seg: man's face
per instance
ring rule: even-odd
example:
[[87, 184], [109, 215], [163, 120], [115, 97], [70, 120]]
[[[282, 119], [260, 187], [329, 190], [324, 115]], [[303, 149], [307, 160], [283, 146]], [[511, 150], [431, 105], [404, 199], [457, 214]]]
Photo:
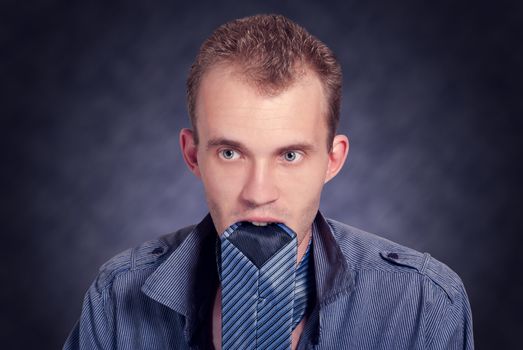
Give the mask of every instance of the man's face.
[[[185, 142], [182, 130], [181, 142], [185, 157], [191, 169], [203, 182], [210, 213], [217, 230], [220, 234], [230, 225], [239, 221], [248, 221], [263, 224], [273, 222], [284, 223], [297, 233], [299, 242], [310, 233], [311, 224], [318, 210], [323, 185], [336, 174], [340, 166], [333, 170], [332, 153], [327, 148], [326, 101], [320, 81], [315, 75], [309, 73], [289, 88], [276, 96], [265, 96], [242, 80], [240, 75], [231, 68], [219, 66], [207, 72], [201, 83], [196, 104], [197, 126], [199, 141], [198, 145], [193, 144], [192, 134], [185, 128]], [[345, 146], [343, 157], [343, 161], [346, 153]]]

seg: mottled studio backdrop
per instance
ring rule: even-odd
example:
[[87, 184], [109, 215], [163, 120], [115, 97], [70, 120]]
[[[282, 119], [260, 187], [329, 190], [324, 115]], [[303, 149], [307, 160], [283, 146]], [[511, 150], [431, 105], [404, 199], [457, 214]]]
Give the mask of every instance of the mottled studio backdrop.
[[78, 318], [84, 293], [103, 262], [120, 251], [199, 220], [206, 212], [201, 185], [185, 168], [178, 148], [178, 130], [188, 124], [185, 106], [185, 76], [198, 47], [217, 25], [231, 19], [262, 12], [277, 12], [289, 16], [327, 43], [337, 54], [345, 71], [341, 131], [352, 139], [347, 166], [335, 180], [326, 186], [322, 201], [323, 211], [329, 216], [431, 254], [451, 266], [463, 279], [472, 302], [477, 349], [515, 349], [523, 330], [522, 313], [521, 205], [522, 113], [522, 1], [287, 1], [184, 1], [98, 1], [3, 1], [0, 7], [0, 66], [2, 145], [2, 194], [1, 343], [2, 349], [58, 349]]

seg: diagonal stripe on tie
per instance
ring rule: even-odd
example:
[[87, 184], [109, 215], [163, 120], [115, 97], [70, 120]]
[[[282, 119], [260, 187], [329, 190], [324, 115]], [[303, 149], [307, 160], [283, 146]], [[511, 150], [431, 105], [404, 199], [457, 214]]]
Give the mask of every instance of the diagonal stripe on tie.
[[[258, 269], [234, 247], [232, 252], [222, 262], [222, 266], [236, 266], [242, 264], [242, 266], [247, 267], [246, 271], [236, 269], [244, 272], [240, 275], [235, 273], [233, 269], [226, 276], [233, 278], [229, 280], [225, 277], [222, 281], [222, 307], [226, 312], [222, 312], [222, 343], [224, 349], [255, 349], [248, 344], [252, 344], [256, 334], [251, 331], [256, 327], [257, 290]], [[234, 278], [239, 276], [243, 276], [244, 280]]]

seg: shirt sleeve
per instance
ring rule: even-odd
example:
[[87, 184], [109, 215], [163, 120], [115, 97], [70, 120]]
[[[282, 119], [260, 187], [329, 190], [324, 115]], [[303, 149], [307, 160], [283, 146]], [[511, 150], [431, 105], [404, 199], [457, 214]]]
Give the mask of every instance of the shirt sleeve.
[[460, 350], [473, 350], [474, 348], [471, 308], [463, 285], [461, 284], [458, 291], [450, 298], [436, 298], [435, 302], [432, 309], [431, 318], [425, 319], [426, 333], [427, 349], [442, 350], [447, 350], [451, 349]]
[[110, 300], [104, 291], [98, 291], [95, 282], [90, 287], [85, 296], [80, 318], [69, 335], [64, 345], [63, 350], [85, 350], [89, 349], [104, 350], [112, 349], [113, 339], [110, 319], [111, 315], [108, 311], [110, 307]]

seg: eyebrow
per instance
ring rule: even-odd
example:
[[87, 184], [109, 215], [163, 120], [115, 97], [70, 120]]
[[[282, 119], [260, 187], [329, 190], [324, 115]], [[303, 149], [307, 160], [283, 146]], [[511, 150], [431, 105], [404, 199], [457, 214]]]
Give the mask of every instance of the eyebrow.
[[[241, 150], [247, 150], [247, 147], [242, 143], [238, 141], [232, 140], [225, 138], [212, 138], [207, 143], [207, 149], [214, 147], [222, 146], [226, 146], [234, 148]], [[309, 143], [294, 143], [292, 144], [286, 145], [278, 148], [275, 152], [276, 154], [280, 154], [286, 151], [295, 150], [299, 150], [305, 152], [312, 152], [317, 148], [313, 144]]]
[[207, 149], [209, 149], [213, 147], [223, 146], [227, 146], [240, 149], [245, 149], [246, 147], [240, 142], [224, 138], [212, 138], [214, 139], [210, 139], [207, 143]]
[[296, 144], [292, 144], [281, 147], [277, 149], [276, 153], [279, 154], [283, 153], [287, 151], [297, 150], [302, 151], [306, 153], [309, 153], [315, 150], [316, 148], [313, 144], [307, 143], [294, 143]]

